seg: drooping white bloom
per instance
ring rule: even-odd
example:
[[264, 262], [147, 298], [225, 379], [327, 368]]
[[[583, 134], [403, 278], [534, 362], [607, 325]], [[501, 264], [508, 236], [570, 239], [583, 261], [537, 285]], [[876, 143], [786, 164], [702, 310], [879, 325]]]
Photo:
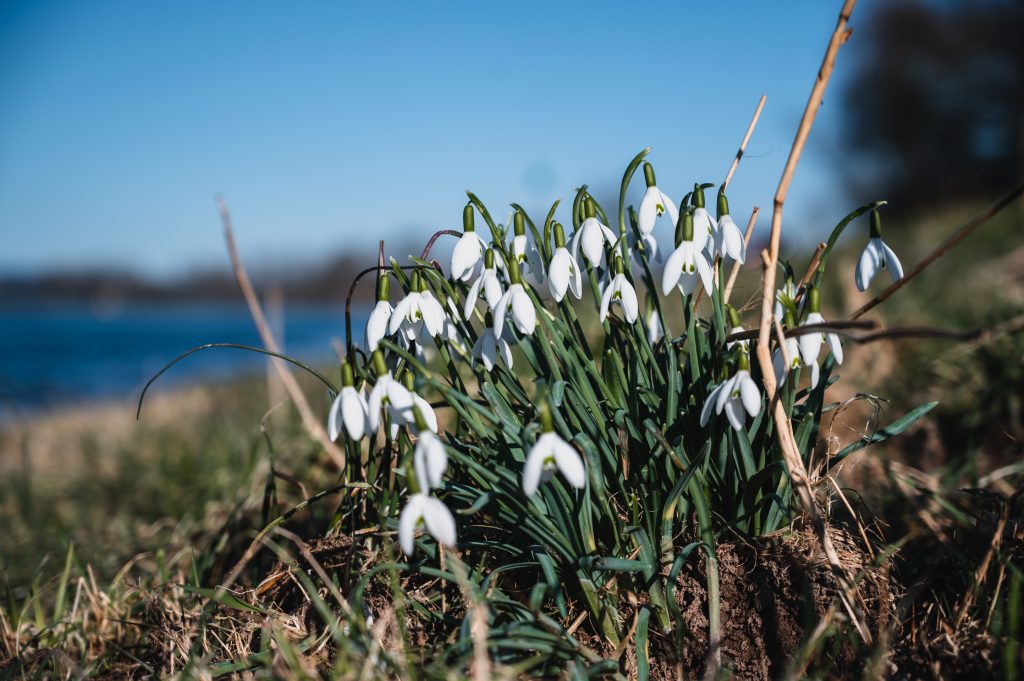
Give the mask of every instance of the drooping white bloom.
[[795, 303], [798, 292], [795, 282], [791, 279], [787, 278], [782, 288], [776, 290], [774, 311], [775, 317], [780, 323], [785, 319], [787, 309], [796, 315], [796, 307]]
[[388, 335], [388, 326], [393, 312], [393, 308], [388, 300], [378, 300], [370, 314], [366, 325], [365, 338], [368, 353], [376, 350], [379, 343], [384, 337]]
[[743, 233], [728, 213], [720, 217], [715, 234], [717, 242], [715, 246], [718, 253], [742, 264], [745, 262], [746, 246]]
[[571, 240], [572, 244], [571, 248], [574, 258], [580, 263], [579, 252], [581, 248], [585, 257], [592, 267], [598, 268], [603, 266], [605, 257], [604, 243], [614, 244], [617, 238], [613, 232], [596, 217], [594, 201], [588, 197], [586, 203], [587, 216], [579, 228], [573, 235]]
[[[787, 379], [789, 372], [803, 366], [809, 366], [811, 370], [811, 387], [813, 388], [817, 385], [820, 375], [820, 368], [816, 358], [804, 356], [797, 338], [787, 337], [785, 341], [785, 353], [778, 347], [774, 352], [772, 358], [777, 385], [781, 387]], [[785, 356], [788, 356], [788, 366], [785, 360]]]
[[402, 301], [395, 307], [388, 325], [388, 334], [393, 334], [401, 330], [409, 341], [416, 341], [423, 327], [432, 338], [442, 333], [446, 317], [443, 307], [435, 298], [430, 290], [420, 283], [419, 272], [413, 275], [412, 289]]
[[456, 542], [456, 527], [454, 518], [450, 511], [440, 500], [421, 492], [412, 495], [403, 509], [399, 517], [399, 543], [405, 555], [412, 555], [414, 548], [414, 536], [417, 529], [424, 526], [427, 531], [439, 544], [450, 547], [454, 546]]
[[427, 430], [422, 430], [418, 433], [416, 446], [414, 452], [414, 469], [418, 479], [423, 487], [422, 492], [428, 492], [432, 489], [439, 488], [442, 483], [442, 477], [448, 467], [448, 455], [444, 445], [434, 432]]
[[637, 225], [641, 233], [645, 236], [651, 234], [657, 219], [667, 212], [671, 221], [673, 228], [678, 220], [678, 210], [673, 201], [656, 186], [653, 169], [649, 163], [645, 162], [644, 167], [645, 179], [647, 183], [647, 188], [639, 208], [637, 219]]
[[[398, 419], [405, 423], [406, 414], [410, 414], [414, 401], [412, 393], [399, 382], [394, 379], [390, 371], [378, 374], [375, 384], [367, 400], [367, 411], [369, 430], [370, 434], [376, 432], [381, 422], [382, 410], [386, 409], [393, 422]], [[378, 350], [374, 357], [379, 356]], [[384, 363], [382, 358], [380, 364]]]
[[485, 263], [480, 275], [472, 284], [467, 294], [464, 309], [464, 315], [468, 320], [471, 316], [482, 291], [489, 309], [494, 310], [503, 293], [502, 286], [497, 271], [493, 251], [489, 250], [485, 256]]
[[861, 255], [856, 268], [855, 277], [856, 284], [861, 293], [866, 290], [879, 269], [887, 269], [894, 283], [903, 277], [903, 269], [899, 259], [889, 246], [885, 244], [881, 237], [872, 237], [865, 248]]
[[730, 423], [735, 430], [743, 430], [745, 425], [744, 409], [752, 418], [759, 413], [761, 408], [760, 393], [748, 370], [741, 361], [741, 368], [731, 377], [715, 388], [709, 395], [701, 412], [700, 423], [702, 427], [706, 426], [710, 419], [712, 412], [719, 414], [725, 413]]
[[562, 300], [569, 289], [578, 300], [582, 295], [582, 279], [579, 266], [574, 256], [565, 246], [557, 247], [552, 257], [548, 273], [548, 285], [552, 296], [557, 303]]
[[667, 259], [662, 278], [662, 290], [664, 295], [668, 295], [673, 286], [678, 285], [684, 295], [690, 295], [696, 287], [696, 282], [700, 280], [708, 292], [712, 292], [714, 275], [706, 253], [703, 249], [703, 243], [707, 238], [706, 232], [698, 230], [690, 213], [685, 213], [683, 217], [683, 240]]
[[[822, 343], [826, 342], [838, 365], [843, 363], [843, 349], [838, 335], [834, 333], [812, 333], [799, 336], [800, 355], [805, 359], [818, 357]], [[805, 320], [805, 325], [825, 324], [826, 322], [819, 312], [812, 311]]]
[[[620, 270], [603, 289], [600, 310], [600, 321], [604, 322], [608, 315], [610, 305], [615, 303], [621, 306], [625, 320], [631, 324], [636, 321], [639, 312], [637, 296], [634, 287]], [[616, 258], [618, 268], [621, 264], [621, 258]]]
[[328, 422], [329, 437], [332, 441], [337, 440], [343, 428], [349, 438], [355, 441], [359, 440], [370, 430], [367, 401], [362, 392], [356, 390], [352, 385], [345, 385], [341, 390], [333, 403], [329, 413]]
[[541, 433], [527, 456], [523, 473], [523, 490], [529, 497], [535, 493], [540, 483], [548, 480], [557, 469], [574, 488], [582, 489], [586, 482], [586, 473], [583, 461], [578, 452], [554, 431]]
[[529, 295], [521, 282], [511, 284], [499, 301], [494, 312], [494, 333], [496, 338], [501, 337], [504, 328], [506, 315], [511, 311], [512, 320], [520, 332], [525, 335], [530, 335], [534, 332], [536, 324], [536, 311]]
[[474, 361], [481, 360], [488, 371], [492, 370], [500, 355], [509, 369], [513, 367], [513, 357], [511, 348], [504, 336], [497, 337], [493, 328], [487, 326], [481, 333], [473, 347], [472, 356]]
[[474, 224], [474, 209], [472, 203], [467, 203], [464, 209], [463, 220], [463, 233], [453, 249], [451, 260], [451, 278], [458, 280], [467, 280], [481, 259], [486, 243], [476, 234]]
[[429, 402], [413, 391], [409, 391], [412, 401], [412, 406], [405, 408], [394, 408], [389, 412], [391, 417], [390, 440], [396, 440], [401, 426], [416, 425], [415, 418], [415, 410], [419, 411], [422, 415], [427, 429], [434, 433], [438, 433], [438, 423], [436, 414]]

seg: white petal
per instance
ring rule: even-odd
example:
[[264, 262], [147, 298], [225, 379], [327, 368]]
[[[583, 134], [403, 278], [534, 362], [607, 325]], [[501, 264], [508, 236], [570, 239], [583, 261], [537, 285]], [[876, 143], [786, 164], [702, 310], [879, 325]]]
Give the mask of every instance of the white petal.
[[428, 401], [415, 393], [409, 393], [412, 399], [413, 405], [419, 409], [430, 431], [438, 433], [438, 423], [436, 414]]
[[710, 265], [702, 252], [696, 255], [695, 262], [697, 271], [701, 278], [707, 294], [710, 295], [714, 290], [714, 274]]
[[677, 285], [683, 273], [683, 267], [686, 255], [685, 242], [671, 253], [665, 264], [662, 277], [662, 289], [663, 295], [669, 295], [673, 287]]
[[490, 309], [494, 310], [503, 293], [501, 284], [494, 270], [486, 270], [482, 276], [484, 295], [486, 301]]
[[528, 496], [532, 496], [536, 491], [540, 482], [545, 460], [551, 452], [549, 442], [543, 435], [539, 437], [527, 456], [523, 471], [523, 477], [522, 481], [524, 493]]
[[581, 245], [584, 255], [594, 268], [599, 267], [603, 261], [604, 255], [603, 243], [604, 241], [599, 222], [594, 218], [588, 218], [581, 227]]
[[341, 410], [343, 392], [338, 394], [330, 409], [328, 419], [328, 433], [331, 440], [335, 442], [340, 434], [341, 428], [340, 410]]
[[656, 187], [648, 187], [641, 201], [637, 218], [637, 226], [642, 234], [650, 234], [653, 230], [657, 216], [658, 218], [657, 207], [661, 202], [661, 194]]
[[548, 283], [550, 292], [555, 301], [560, 302], [563, 298], [568, 288], [571, 276], [570, 272], [571, 268], [570, 262], [571, 256], [567, 250], [563, 247], [557, 249], [551, 261], [548, 274]]
[[396, 333], [407, 319], [414, 306], [418, 303], [419, 297], [417, 293], [411, 293], [401, 300], [395, 308], [390, 318], [388, 326], [388, 335]]
[[895, 282], [903, 278], [903, 269], [900, 261], [892, 249], [882, 241], [879, 241], [882, 250], [886, 268], [888, 269], [893, 282]]
[[427, 530], [439, 544], [449, 547], [454, 547], [456, 543], [456, 527], [454, 517], [446, 506], [439, 500], [432, 497], [426, 497], [423, 509], [423, 516]]
[[473, 231], [463, 234], [454, 247], [451, 259], [451, 275], [453, 279], [465, 280], [472, 272], [473, 268], [482, 255], [482, 246], [480, 238]]
[[838, 335], [829, 333], [831, 334], [826, 334], [826, 340], [831, 351], [835, 359], [836, 364], [842, 364], [843, 360], [843, 350], [841, 342]]
[[478, 300], [484, 278], [483, 274], [473, 281], [468, 291], [463, 310], [464, 316], [467, 319], [471, 319], [473, 311]]
[[876, 248], [874, 244], [875, 239], [871, 239], [859, 258], [855, 273], [855, 279], [857, 287], [861, 292], [866, 291], [877, 271], [879, 264]]
[[578, 489], [584, 488], [586, 484], [586, 470], [582, 459], [579, 454], [574, 448], [556, 435], [557, 440], [553, 440], [552, 446], [555, 463], [558, 468], [569, 484]]
[[414, 536], [416, 527], [423, 515], [423, 500], [427, 498], [421, 494], [416, 494], [411, 497], [401, 512], [399, 519], [399, 543], [404, 553], [411, 556], [414, 550]]
[[823, 340], [823, 335], [820, 333], [801, 334], [798, 338], [799, 351], [802, 363], [810, 363], [817, 360]]
[[501, 355], [505, 362], [506, 365], [510, 370], [513, 366], [513, 357], [510, 344], [503, 338], [499, 338], [497, 341], [497, 347]]
[[772, 360], [777, 386], [781, 387], [784, 384], [788, 374], [788, 367], [786, 366], [785, 359], [780, 349], [776, 349], [773, 353]]
[[441, 486], [443, 475], [448, 465], [448, 458], [446, 450], [442, 442], [431, 431], [424, 431], [419, 434], [414, 455], [414, 463], [421, 487], [430, 488], [437, 488]]
[[731, 398], [731, 395], [735, 385], [736, 379], [735, 375], [723, 382], [721, 391], [719, 392], [716, 400], [715, 409], [716, 413], [721, 414], [727, 403]]
[[659, 190], [659, 194], [661, 195], [661, 201], [665, 207], [671, 221], [671, 226], [674, 228], [678, 221], [678, 210], [672, 199], [666, 194]]
[[362, 394], [358, 392], [352, 387], [343, 387], [341, 391], [341, 399], [342, 403], [341, 410], [345, 428], [350, 438], [357, 441], [363, 437], [367, 421], [367, 404]]
[[708, 396], [701, 411], [700, 422], [701, 427], [706, 427], [714, 410], [718, 396], [725, 384], [721, 383], [708, 394]]
[[614, 281], [606, 286], [602, 294], [599, 317], [600, 321], [603, 322], [607, 319], [611, 298], [615, 291]]
[[515, 285], [513, 285], [503, 294], [496, 307], [493, 312], [494, 320], [494, 333], [495, 337], [500, 337], [503, 331], [507, 311], [512, 299], [513, 294], [515, 290]]
[[755, 383], [748, 373], [744, 372], [738, 372], [744, 375], [738, 380], [741, 400], [744, 408], [751, 417], [755, 417], [760, 412], [761, 406], [760, 393]]
[[371, 433], [375, 433], [379, 427], [382, 405], [382, 401], [385, 395], [387, 384], [392, 380], [390, 374], [386, 374], [378, 378], [368, 397], [367, 404], [367, 415]]
[[393, 308], [388, 301], [381, 300], [377, 302], [368, 319], [366, 329], [366, 345], [369, 353], [376, 349], [381, 339], [387, 335], [387, 331]]
[[621, 293], [624, 316], [627, 322], [631, 324], [635, 322], [639, 313], [637, 296], [634, 288], [622, 274], [622, 280]]
[[435, 337], [443, 333], [446, 316], [443, 308], [430, 292], [426, 292], [421, 293], [420, 310], [423, 318], [424, 324], [432, 337]]
[[812, 389], [816, 387], [819, 381], [820, 375], [820, 368], [818, 362], [814, 361], [815, 362], [810, 363], [811, 369], [811, 381], [810, 385]]
[[745, 425], [745, 419], [742, 406], [739, 399], [730, 398], [725, 405], [724, 410], [727, 417], [733, 428], [738, 431], [743, 430]]
[[512, 313], [514, 322], [521, 333], [526, 335], [530, 335], [534, 332], [536, 324], [536, 312], [529, 294], [523, 289], [521, 285], [514, 285], [513, 288], [516, 289], [511, 299]]
[[492, 371], [496, 357], [494, 331], [490, 328], [485, 328], [474, 345], [473, 356], [482, 360], [487, 371]]

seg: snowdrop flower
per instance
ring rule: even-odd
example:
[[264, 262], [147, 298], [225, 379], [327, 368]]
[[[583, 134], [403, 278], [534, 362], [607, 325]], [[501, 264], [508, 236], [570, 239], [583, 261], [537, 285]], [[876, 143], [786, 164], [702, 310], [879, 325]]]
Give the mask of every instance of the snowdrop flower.
[[500, 337], [496, 336], [494, 330], [490, 325], [490, 316], [486, 319], [487, 324], [474, 345], [472, 352], [472, 358], [474, 362], [478, 360], [482, 361], [487, 371], [492, 371], [500, 355], [509, 369], [513, 367], [513, 357], [511, 347], [504, 335]]
[[434, 297], [423, 278], [418, 271], [414, 271], [411, 281], [410, 291], [404, 299], [395, 307], [388, 325], [388, 334], [395, 334], [401, 329], [409, 342], [417, 341], [421, 330], [425, 328], [430, 337], [435, 337], [441, 334], [444, 329], [446, 315], [442, 306]]
[[614, 267], [615, 275], [608, 283], [603, 290], [600, 311], [600, 322], [607, 320], [610, 304], [615, 303], [621, 306], [624, 318], [631, 324], [636, 321], [638, 314], [638, 299], [634, 288], [624, 274], [624, 267], [620, 256], [616, 255]]
[[555, 249], [548, 270], [548, 288], [556, 302], [560, 302], [569, 289], [578, 300], [582, 295], [582, 276], [577, 260], [567, 247], [563, 229], [561, 223], [555, 222], [553, 226]]
[[[823, 342], [827, 344], [834, 357], [837, 364], [842, 364], [843, 358], [843, 352], [841, 343], [837, 334], [833, 333], [814, 333], [801, 335], [798, 340], [801, 356], [806, 360], [817, 358]], [[804, 325], [824, 324], [826, 323], [820, 312], [820, 296], [817, 288], [811, 287], [808, 292], [809, 313]]]
[[[817, 362], [816, 356], [812, 357], [803, 354], [801, 346], [796, 337], [786, 337], [784, 345], [785, 353], [781, 347], [776, 349], [773, 354], [772, 359], [777, 384], [780, 388], [787, 379], [789, 372], [804, 366], [809, 366], [811, 370], [811, 388], [816, 387], [820, 376], [820, 368]], [[787, 327], [792, 329], [794, 325], [792, 315], [787, 311], [785, 318]]]
[[888, 269], [893, 283], [903, 278], [903, 268], [898, 258], [889, 246], [884, 243], [881, 233], [880, 216], [877, 209], [873, 209], [871, 215], [870, 240], [861, 255], [856, 268], [855, 277], [856, 285], [861, 292], [866, 291], [871, 281], [880, 269]]
[[[404, 387], [412, 400], [408, 407], [395, 407], [389, 410], [391, 421], [389, 434], [391, 440], [396, 440], [402, 426], [416, 426], [417, 432], [428, 430], [438, 433], [438, 423], [436, 414], [429, 402], [415, 392], [414, 387], [414, 377], [411, 372], [404, 375], [405, 380]], [[418, 413], [424, 421], [419, 423], [416, 417]]]
[[700, 243], [701, 248], [708, 247], [709, 259], [713, 260], [716, 254], [716, 243], [718, 239], [718, 224], [706, 209], [705, 204], [704, 186], [695, 184], [692, 195], [693, 203], [693, 215], [695, 242]]
[[414, 551], [414, 536], [417, 529], [424, 528], [439, 544], [449, 547], [456, 546], [456, 527], [454, 517], [448, 508], [439, 500], [422, 492], [417, 492], [410, 497], [399, 517], [399, 543], [403, 552], [411, 556]]
[[466, 350], [463, 338], [456, 323], [459, 319], [460, 312], [456, 303], [450, 296], [446, 300], [449, 314], [445, 318], [444, 326], [440, 335], [442, 341], [446, 343], [459, 354], [465, 356]]
[[703, 250], [703, 243], [707, 238], [707, 233], [697, 231], [693, 213], [686, 211], [681, 217], [682, 222], [681, 239], [677, 247], [667, 259], [663, 273], [662, 290], [664, 295], [668, 295], [673, 286], [678, 286], [684, 295], [691, 295], [699, 279], [709, 293], [713, 290], [713, 272], [707, 256]]
[[523, 473], [523, 490], [527, 496], [532, 496], [536, 491], [540, 483], [549, 480], [557, 469], [571, 485], [578, 489], [584, 488], [586, 483], [586, 473], [583, 461], [578, 452], [555, 432], [549, 408], [546, 401], [540, 404], [538, 409], [542, 432], [527, 455]]
[[673, 227], [678, 221], [678, 211], [673, 201], [656, 186], [653, 168], [648, 162], [643, 162], [644, 174], [647, 187], [645, 194], [640, 204], [637, 221], [637, 225], [642, 236], [647, 236], [652, 233], [657, 219], [667, 212]]
[[351, 364], [346, 361], [342, 366], [342, 387], [330, 410], [328, 420], [328, 427], [329, 435], [332, 441], [337, 440], [343, 429], [351, 440], [358, 441], [370, 430], [368, 422], [367, 401], [361, 391], [357, 391], [354, 386], [354, 374]]
[[741, 352], [737, 372], [714, 389], [709, 395], [702, 410], [700, 420], [701, 427], [706, 427], [713, 411], [717, 414], [725, 413], [732, 427], [737, 431], [745, 429], [745, 418], [744, 411], [753, 418], [760, 412], [761, 406], [760, 393], [749, 372], [749, 355], [745, 352]]
[[517, 261], [512, 260], [509, 273], [511, 284], [499, 301], [494, 312], [494, 338], [500, 338], [504, 329], [505, 319], [510, 310], [513, 322], [520, 332], [525, 335], [530, 335], [534, 332], [536, 324], [536, 312], [533, 303], [522, 282]]
[[393, 421], [396, 416], [401, 420], [403, 413], [411, 409], [414, 403], [413, 396], [408, 389], [395, 379], [387, 368], [381, 350], [375, 350], [372, 356], [374, 370], [377, 376], [375, 384], [367, 400], [367, 416], [370, 435], [376, 432], [381, 422], [382, 411], [386, 409]]
[[742, 264], [745, 262], [746, 246], [743, 233], [730, 216], [727, 199], [724, 193], [720, 192], [718, 196], [718, 212], [719, 216], [715, 235], [716, 241], [715, 248], [719, 254]]
[[458, 280], [468, 280], [482, 256], [486, 244], [475, 231], [474, 220], [474, 210], [472, 202], [465, 205], [463, 218], [464, 230], [453, 250], [451, 260], [451, 278]]
[[376, 303], [368, 318], [365, 333], [367, 351], [372, 353], [377, 347], [381, 339], [388, 335], [387, 329], [394, 309], [389, 302], [389, 296], [390, 276], [385, 272], [378, 273]]
[[597, 268], [603, 266], [605, 256], [604, 247], [605, 243], [614, 244], [616, 240], [614, 233], [596, 217], [596, 207], [592, 198], [587, 197], [584, 204], [585, 208], [585, 219], [578, 230], [574, 234], [572, 238], [572, 253], [578, 263], [579, 261], [579, 252], [581, 248], [585, 257], [592, 267]]
[[494, 253], [489, 247], [484, 254], [484, 266], [479, 276], [473, 283], [468, 292], [464, 308], [464, 315], [468, 320], [471, 316], [482, 291], [489, 309], [494, 310], [503, 293], [502, 288], [497, 272]]
[[423, 491], [428, 492], [434, 488], [439, 488], [442, 483], [442, 477], [448, 467], [448, 456], [444, 445], [434, 432], [429, 429], [425, 419], [418, 409], [414, 409], [416, 424], [418, 430], [417, 441], [414, 453], [414, 469]]
[[535, 244], [529, 240], [526, 234], [525, 223], [525, 217], [522, 211], [518, 210], [513, 214], [513, 224], [514, 234], [511, 246], [511, 255], [519, 265], [522, 276], [533, 286], [540, 286], [544, 281], [544, 271], [541, 255]]

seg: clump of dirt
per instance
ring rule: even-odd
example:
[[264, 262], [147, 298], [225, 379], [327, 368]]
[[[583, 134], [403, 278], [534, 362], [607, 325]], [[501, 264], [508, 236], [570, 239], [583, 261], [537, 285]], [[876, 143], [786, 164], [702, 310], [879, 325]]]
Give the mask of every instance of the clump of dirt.
[[[718, 652], [723, 666], [742, 679], [777, 679], [801, 648], [823, 617], [851, 621], [851, 610], [864, 630], [864, 639], [871, 641], [892, 622], [895, 612], [897, 590], [887, 569], [873, 567], [871, 555], [847, 532], [834, 526], [828, 532], [847, 574], [858, 579], [855, 594], [844, 603], [839, 597], [843, 587], [825, 559], [819, 540], [810, 530], [788, 531], [766, 536], [750, 543], [721, 543], [717, 550], [720, 591], [721, 639]], [[694, 558], [680, 576], [674, 596], [683, 614], [682, 628], [666, 635], [651, 631], [651, 678], [676, 678], [679, 665], [687, 674], [700, 674], [716, 651], [709, 649], [708, 595], [705, 561]], [[852, 667], [861, 663], [870, 650], [870, 645], [843, 637], [828, 641], [831, 663]]]

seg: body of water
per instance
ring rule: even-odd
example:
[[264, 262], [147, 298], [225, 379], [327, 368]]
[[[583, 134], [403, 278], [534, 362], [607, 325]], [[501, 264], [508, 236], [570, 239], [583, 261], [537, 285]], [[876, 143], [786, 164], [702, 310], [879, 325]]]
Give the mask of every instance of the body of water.
[[[131, 304], [114, 309], [93, 309], [87, 306], [65, 304], [0, 307], [0, 405], [33, 411], [64, 404], [119, 397], [137, 397], [146, 381], [176, 356], [196, 346], [208, 343], [234, 343], [262, 346], [245, 304], [215, 303]], [[335, 355], [330, 340], [344, 337], [344, 310], [339, 306], [303, 306], [286, 306], [283, 321], [285, 351], [296, 358], [313, 363], [329, 363]], [[156, 386], [163, 388], [228, 379], [264, 369], [266, 357], [242, 350], [215, 348], [195, 353], [162, 375]], [[353, 313], [353, 332], [361, 338], [366, 312]]]

